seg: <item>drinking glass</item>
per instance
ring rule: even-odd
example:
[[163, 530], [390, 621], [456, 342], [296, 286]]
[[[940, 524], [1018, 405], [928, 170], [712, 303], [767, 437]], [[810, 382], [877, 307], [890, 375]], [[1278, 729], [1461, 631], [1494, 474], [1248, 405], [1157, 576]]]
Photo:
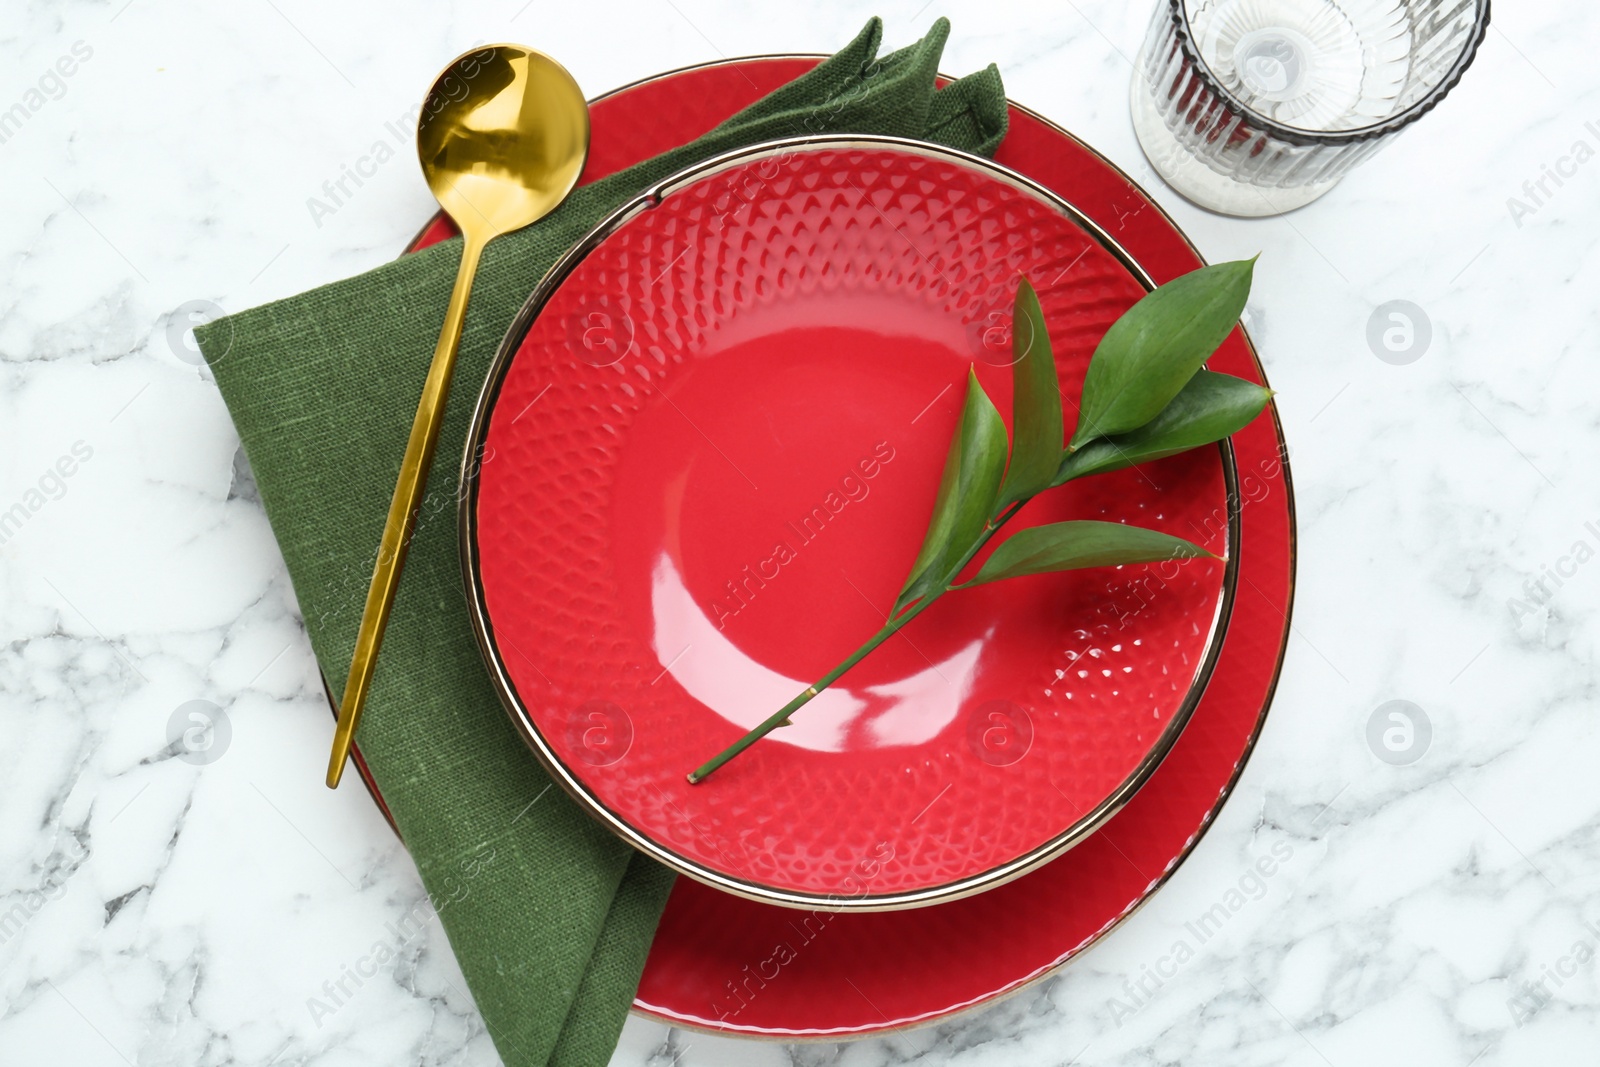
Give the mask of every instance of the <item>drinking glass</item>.
[[1231, 215], [1260, 216], [1290, 211], [1319, 197], [1405, 127], [1433, 108], [1456, 84], [1473, 59], [1489, 23], [1489, 0], [1160, 0], [1133, 77], [1131, 109], [1137, 136], [1153, 167], [1179, 192], [1203, 207]]

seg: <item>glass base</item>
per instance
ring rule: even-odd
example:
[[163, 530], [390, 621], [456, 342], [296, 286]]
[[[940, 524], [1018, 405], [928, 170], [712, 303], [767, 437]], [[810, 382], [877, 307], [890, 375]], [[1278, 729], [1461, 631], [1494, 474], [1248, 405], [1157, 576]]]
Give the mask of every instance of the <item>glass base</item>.
[[1312, 185], [1282, 188], [1262, 186], [1237, 181], [1217, 172], [1189, 152], [1168, 129], [1148, 87], [1143, 70], [1136, 72], [1132, 81], [1130, 107], [1135, 131], [1142, 149], [1153, 168], [1173, 189], [1198, 206], [1219, 213], [1242, 217], [1261, 217], [1285, 213], [1314, 201], [1338, 184], [1338, 179]]

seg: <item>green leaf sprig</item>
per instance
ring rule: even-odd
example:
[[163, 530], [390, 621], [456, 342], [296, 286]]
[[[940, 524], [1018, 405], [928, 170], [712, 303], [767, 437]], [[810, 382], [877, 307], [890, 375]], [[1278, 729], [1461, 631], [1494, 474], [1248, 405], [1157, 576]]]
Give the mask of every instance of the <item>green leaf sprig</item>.
[[845, 660], [733, 744], [686, 776], [697, 784], [774, 729], [947, 592], [1022, 575], [1212, 556], [1186, 539], [1115, 521], [1067, 521], [1024, 529], [998, 545], [972, 577], [958, 584], [957, 578], [1000, 529], [1038, 493], [1081, 477], [1109, 472], [1208, 445], [1234, 434], [1259, 415], [1272, 395], [1269, 389], [1236, 377], [1204, 370], [1203, 365], [1231, 332], [1248, 298], [1255, 260], [1205, 266], [1154, 289], [1119, 318], [1099, 341], [1085, 375], [1076, 428], [1063, 448], [1064, 421], [1057, 369], [1037, 294], [1026, 278], [1020, 280], [1013, 310], [1013, 419], [1009, 448], [1003, 420], [971, 371], [960, 421], [950, 445], [924, 541], [884, 626]]

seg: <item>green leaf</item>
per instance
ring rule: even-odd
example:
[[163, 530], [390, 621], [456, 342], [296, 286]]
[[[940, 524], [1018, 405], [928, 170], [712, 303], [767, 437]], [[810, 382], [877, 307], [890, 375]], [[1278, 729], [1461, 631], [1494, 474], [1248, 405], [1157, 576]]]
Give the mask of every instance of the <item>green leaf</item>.
[[999, 545], [984, 564], [977, 575], [963, 587], [1026, 575], [1103, 566], [1152, 562], [1184, 558], [1212, 557], [1210, 553], [1189, 541], [1145, 528], [1111, 522], [1082, 520], [1064, 522], [1024, 529]]
[[1238, 377], [1200, 370], [1156, 418], [1129, 433], [1095, 440], [1063, 457], [1051, 485], [1056, 486], [1076, 478], [1111, 471], [1187, 451], [1226, 438], [1250, 423], [1264, 409], [1272, 391]]
[[1231, 332], [1245, 305], [1250, 288], [1254, 259], [1207, 266], [1175, 279], [1147, 294], [1114, 323], [1099, 343], [1085, 377], [1078, 425], [1069, 448], [1075, 450], [1092, 439], [1120, 434], [1139, 428], [1162, 411]]
[[926, 537], [891, 615], [926, 594], [943, 590], [987, 524], [1005, 468], [1007, 443], [1003, 420], [970, 368], [968, 389], [958, 430], [950, 446]]
[[1057, 370], [1046, 326], [1036, 292], [1025, 277], [1020, 280], [1013, 308], [1013, 438], [1010, 460], [996, 505], [997, 512], [1017, 501], [1026, 500], [1049, 486], [1062, 457], [1064, 434], [1062, 408]]

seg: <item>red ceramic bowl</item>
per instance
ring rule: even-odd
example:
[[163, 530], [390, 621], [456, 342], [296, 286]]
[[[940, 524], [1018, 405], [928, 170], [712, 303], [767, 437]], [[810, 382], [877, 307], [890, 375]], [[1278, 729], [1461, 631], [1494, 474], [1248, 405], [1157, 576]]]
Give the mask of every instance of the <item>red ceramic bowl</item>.
[[[630, 843], [683, 873], [748, 898], [809, 908], [886, 910], [954, 899], [1012, 879], [1079, 842], [1142, 786], [1189, 719], [1219, 650], [1232, 584], [1220, 558], [1031, 576], [948, 595], [744, 755], [695, 787], [684, 776], [805, 689], [880, 627], [920, 544], [971, 368], [1003, 412], [1010, 412], [1010, 307], [1022, 275], [1037, 288], [1070, 407], [1099, 337], [1150, 285], [1109, 238], [1059, 198], [983, 159], [891, 138], [852, 138], [761, 146], [693, 168], [624, 206], [550, 272], [508, 336], [479, 401], [464, 465], [463, 554], [479, 640], [512, 718], [561, 784]], [[1074, 518], [1130, 521], [1197, 540], [1219, 557], [1228, 555], [1230, 454], [1224, 446], [1086, 480], [1039, 496], [1007, 529]]]
[[[892, 913], [805, 915], [732, 897], [692, 879], [679, 879], [666, 906], [635, 999], [634, 1010], [658, 1021], [723, 1033], [792, 1039], [864, 1036], [937, 1021], [1023, 989], [1101, 941], [1156, 891], [1199, 843], [1245, 765], [1270, 705], [1288, 633], [1294, 574], [1294, 519], [1284, 440], [1276, 420], [1260, 419], [1232, 439], [1240, 474], [1239, 590], [1221, 657], [1190, 724], [1148, 783], [1117, 815], [1068, 854], [990, 893], [934, 907]], [[659, 75], [592, 101], [593, 142], [584, 181], [594, 180], [682, 143], [814, 66], [818, 57], [783, 56], [719, 62]], [[1124, 173], [1060, 127], [1013, 103], [1010, 130], [995, 159], [1072, 199], [1161, 282], [1201, 265], [1202, 259], [1169, 217]], [[1242, 332], [1236, 332], [1211, 361], [1212, 368], [1264, 382], [1263, 372]], [[410, 246], [424, 247], [453, 235], [449, 220], [438, 215]], [[357, 767], [381, 809], [382, 795], [356, 752]]]

